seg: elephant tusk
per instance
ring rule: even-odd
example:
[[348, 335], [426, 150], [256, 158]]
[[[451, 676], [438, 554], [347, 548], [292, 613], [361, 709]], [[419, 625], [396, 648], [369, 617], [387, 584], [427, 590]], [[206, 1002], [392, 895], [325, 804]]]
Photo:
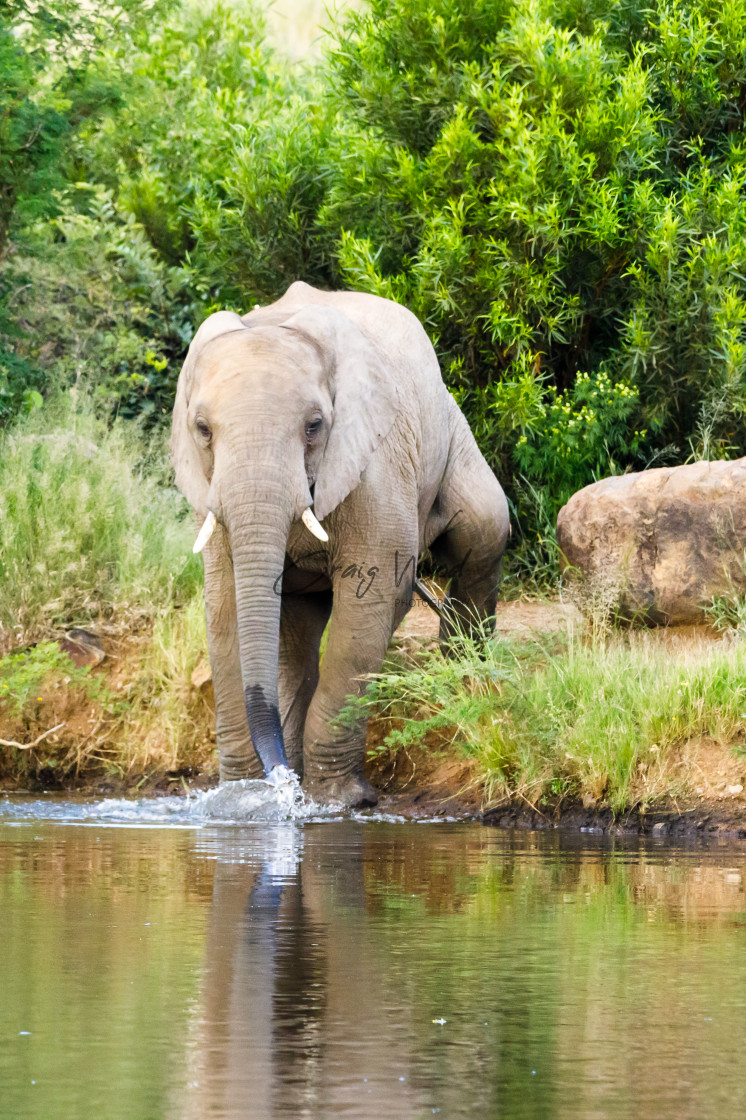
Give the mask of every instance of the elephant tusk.
[[304, 524], [312, 534], [322, 542], [328, 542], [329, 538], [328, 535], [315, 516], [310, 507], [303, 512], [301, 519]]
[[193, 552], [196, 554], [201, 552], [210, 539], [217, 525], [217, 518], [213, 512], [209, 511], [205, 521], [198, 535], [193, 547]]

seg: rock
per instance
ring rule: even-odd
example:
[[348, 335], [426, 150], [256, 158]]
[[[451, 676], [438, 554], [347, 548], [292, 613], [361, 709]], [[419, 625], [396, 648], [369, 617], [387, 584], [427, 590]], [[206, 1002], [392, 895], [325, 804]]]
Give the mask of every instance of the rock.
[[212, 679], [210, 664], [201, 658], [191, 675], [191, 681], [192, 687], [198, 691], [205, 689]]
[[83, 629], [76, 628], [68, 631], [64, 638], [60, 639], [58, 643], [61, 650], [67, 653], [77, 668], [99, 665], [107, 656], [97, 635]]
[[652, 624], [692, 623], [705, 621], [703, 609], [716, 594], [746, 594], [746, 457], [733, 461], [700, 462], [674, 468], [661, 468], [604, 479], [577, 492], [559, 512], [556, 532], [564, 566], [576, 569], [591, 587], [609, 588], [616, 608], [626, 618], [640, 617]]
[[734, 797], [738, 796], [742, 793], [744, 788], [742, 784], [738, 783], [731, 785], [727, 786], [725, 791], [728, 796]]

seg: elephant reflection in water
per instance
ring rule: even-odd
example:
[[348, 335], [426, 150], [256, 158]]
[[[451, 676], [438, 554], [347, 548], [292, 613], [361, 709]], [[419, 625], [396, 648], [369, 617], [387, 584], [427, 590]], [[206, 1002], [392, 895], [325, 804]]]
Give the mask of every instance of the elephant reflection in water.
[[231, 862], [236, 853], [227, 852], [216, 864], [201, 997], [190, 1075], [190, 1109], [179, 1108], [180, 1115], [238, 1120], [272, 1120], [276, 1117], [312, 1118], [332, 1115], [394, 1117], [413, 1115], [426, 1105], [423, 1094], [410, 1086], [406, 1050], [397, 1039], [397, 1018], [386, 1007], [386, 986], [381, 984], [380, 959], [361, 944], [366, 914], [362, 831], [345, 833], [344, 860], [338, 859], [328, 844], [314, 844], [314, 827], [301, 830], [289, 825], [277, 827], [276, 836], [285, 845], [281, 858], [266, 858], [259, 869], [256, 862]]

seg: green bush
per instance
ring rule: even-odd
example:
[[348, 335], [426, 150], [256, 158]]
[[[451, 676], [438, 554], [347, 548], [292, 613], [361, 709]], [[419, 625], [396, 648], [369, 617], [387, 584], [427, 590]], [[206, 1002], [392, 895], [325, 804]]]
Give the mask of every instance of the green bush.
[[115, 39], [123, 52], [156, 21], [163, 20], [174, 0], [120, 0], [115, 5], [97, 0], [82, 5], [73, 0], [55, 0], [42, 4], [30, 4], [23, 0], [0, 0], [0, 259], [5, 251], [14, 220], [33, 220], [56, 210], [54, 189], [65, 185], [65, 160], [72, 137], [79, 123], [118, 99], [118, 91], [97, 66], [107, 44]]
[[[132, 17], [95, 45], [79, 113], [65, 116], [66, 139], [45, 166], [69, 185], [51, 194], [56, 214], [38, 213], [17, 230], [16, 281], [0, 295], [6, 413], [31, 406], [51, 375], [90, 377], [129, 413], [166, 414], [185, 340], [204, 315], [218, 305], [243, 309], [276, 297], [294, 280], [359, 288], [401, 300], [421, 318], [436, 346], [448, 384], [463, 406], [485, 454], [506, 486], [526, 542], [551, 536], [555, 511], [573, 490], [609, 472], [746, 451], [746, 8], [737, 0], [376, 0], [340, 15], [321, 59], [295, 66], [266, 44], [263, 19], [252, 2], [159, 6], [144, 28]], [[59, 275], [87, 237], [99, 294], [89, 301], [66, 297], [69, 314], [50, 323], [55, 361], [41, 355], [25, 322], [38, 321], [42, 300], [32, 307], [42, 272]], [[20, 65], [6, 38], [0, 61], [10, 75]], [[71, 340], [86, 337], [82, 364]]]
[[118, 210], [106, 188], [80, 185], [58, 198], [58, 215], [26, 228], [4, 279], [6, 298], [22, 325], [0, 359], [0, 421], [30, 407], [28, 388], [47, 394], [62, 386], [83, 383], [124, 416], [161, 420], [170, 415], [180, 360], [191, 333], [192, 297], [183, 273], [162, 261], [135, 220]]
[[[272, 297], [305, 269], [316, 233], [312, 223], [320, 197], [307, 147], [292, 148], [301, 131], [289, 123], [295, 114], [306, 128], [311, 94], [287, 64], [264, 43], [264, 21], [254, 3], [217, 3], [206, 5], [157, 4], [146, 27], [137, 22], [99, 41], [85, 81], [103, 91], [90, 112], [81, 115], [51, 162], [57, 189], [47, 191], [48, 207], [15, 226], [13, 252], [0, 278], [0, 423], [26, 407], [26, 390], [80, 382], [90, 384], [125, 416], [145, 416], [150, 423], [170, 414], [176, 380], [186, 346], [197, 324], [216, 306], [246, 307]], [[282, 173], [282, 144], [296, 168]], [[290, 197], [291, 190], [309, 199], [296, 205]], [[292, 176], [306, 184], [293, 189]]]
[[[481, 424], [481, 443], [488, 456], [499, 442], [499, 415], [488, 423], [495, 382], [521, 380], [529, 370], [560, 393], [571, 391], [579, 371], [604, 371], [614, 385], [628, 379], [639, 396], [639, 411], [628, 410], [626, 434], [615, 415], [600, 418], [619, 432], [614, 457], [618, 467], [644, 463], [638, 430], [651, 433], [643, 454], [666, 448], [670, 458], [685, 456], [702, 428], [741, 451], [744, 446], [744, 317], [746, 313], [743, 82], [746, 75], [746, 8], [732, 0], [573, 3], [544, 0], [476, 3], [376, 0], [349, 19], [331, 56], [339, 96], [353, 110], [358, 126], [354, 160], [339, 161], [319, 223], [337, 232], [341, 275], [348, 283], [402, 299], [427, 323], [449, 378]], [[522, 474], [522, 451], [504, 466]], [[604, 453], [596, 455], [595, 470], [609, 466]]]
[[[118, 206], [136, 220], [163, 261], [183, 268], [203, 300], [245, 307], [256, 299], [270, 298], [285, 287], [283, 273], [294, 279], [296, 268], [303, 269], [304, 257], [294, 242], [301, 236], [297, 205], [298, 183], [315, 173], [306, 145], [296, 150], [299, 135], [316, 136], [310, 93], [302, 79], [267, 45], [264, 15], [253, 0], [234, 3], [217, 0], [207, 5], [187, 4], [137, 39], [134, 51], [116, 40], [101, 63], [121, 89], [124, 103], [92, 121], [81, 133], [76, 151], [81, 176], [104, 181], [116, 194]], [[312, 224], [320, 197], [312, 188], [308, 208]]]
[[[88, 191], [74, 189], [82, 177], [73, 166], [72, 153], [80, 130], [123, 101], [121, 76], [101, 65], [108, 46], [114, 40], [125, 55], [153, 22], [161, 22], [173, 6], [172, 0], [122, 0], [116, 5], [94, 2], [81, 5], [69, 0], [29, 5], [22, 0], [0, 0], [0, 424], [33, 406], [38, 394], [47, 392], [63, 349], [68, 380], [87, 372], [85, 345], [92, 321], [99, 323], [98, 341], [112, 333], [126, 334], [139, 313], [130, 314], [121, 304], [142, 299], [143, 289], [124, 275], [125, 227], [136, 242], [138, 234], [124, 217], [116, 234], [112, 228], [113, 207], [103, 202], [100, 182]], [[120, 378], [135, 369], [136, 378], [148, 373], [142, 360], [126, 359], [127, 369], [111, 361], [111, 345], [103, 344], [92, 363], [97, 378], [133, 412], [152, 409], [152, 398], [123, 387]], [[161, 302], [163, 330], [156, 328], [150, 315], [149, 331], [138, 324], [139, 335], [173, 336], [173, 310], [165, 312], [165, 303], [173, 304], [174, 291], [169, 291]], [[152, 270], [164, 272], [141, 235], [133, 256], [150, 254]], [[110, 254], [119, 256], [117, 281], [106, 291]], [[71, 252], [60, 251], [78, 218]], [[180, 354], [187, 331], [183, 331], [173, 352]], [[130, 322], [111, 326], [112, 319], [123, 314]], [[84, 214], [89, 219], [87, 231], [81, 224]]]

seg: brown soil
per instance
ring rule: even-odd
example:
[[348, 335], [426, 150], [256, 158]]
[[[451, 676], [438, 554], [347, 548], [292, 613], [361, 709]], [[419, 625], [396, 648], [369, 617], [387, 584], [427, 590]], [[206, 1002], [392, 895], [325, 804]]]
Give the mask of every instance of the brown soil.
[[[681, 745], [673, 766], [691, 788], [691, 773], [699, 774], [696, 797], [660, 803], [654, 811], [635, 810], [615, 819], [610, 810], [559, 801], [538, 809], [522, 801], [486, 807], [475, 767], [468, 759], [444, 752], [433, 744], [392, 755], [383, 749], [367, 760], [366, 773], [381, 794], [379, 810], [415, 819], [425, 817], [483, 818], [484, 823], [497, 827], [569, 830], [611, 835], [646, 835], [675, 838], [697, 837], [746, 838], [746, 759], [734, 757], [729, 748], [708, 739]], [[46, 729], [63, 722], [64, 726], [28, 755], [40, 762], [31, 778], [0, 772], [0, 790], [61, 788], [108, 794], [138, 793], [142, 797], [216, 785], [215, 740], [211, 682], [202, 662], [193, 673], [187, 701], [199, 750], [190, 754], [194, 764], [180, 768], [152, 767], [147, 772], [116, 773], [110, 762], [117, 752], [112, 745], [116, 722], [101, 715], [96, 704], [60, 684], [42, 695], [32, 728], [18, 720], [2, 722], [0, 737], [28, 744]], [[497, 605], [497, 631], [508, 634], [548, 633], [581, 624], [581, 617], [573, 605], [554, 601], [510, 601]], [[123, 640], [104, 638], [106, 660], [92, 669], [112, 694], [124, 694], [135, 679], [149, 636], [145, 629]], [[710, 628], [689, 626], [646, 632], [646, 639], [665, 644], [677, 658], [703, 657], [720, 636]], [[399, 647], [437, 641], [438, 618], [418, 600], [393, 639]], [[384, 726], [371, 720], [367, 749], [374, 751], [383, 744]], [[45, 751], [67, 764], [44, 768]], [[672, 757], [669, 752], [667, 772], [670, 778]]]
[[[526, 634], [532, 631], [545, 633], [559, 631], [581, 623], [581, 615], [574, 605], [554, 600], [539, 601], [515, 600], [498, 602], [496, 613], [496, 626], [498, 633]], [[415, 596], [414, 604], [394, 636], [394, 641], [399, 644], [411, 638], [420, 641], [437, 640], [439, 621], [437, 616], [419, 596]]]
[[[138, 741], [140, 756], [149, 758], [148, 766], [138, 766], [130, 745], [141, 729], [132, 723], [132, 710], [124, 702], [136, 685], [152, 641], [151, 625], [143, 624], [125, 634], [105, 633], [97, 640], [105, 656], [101, 661], [71, 655], [79, 668], [89, 667], [91, 681], [99, 688], [90, 694], [80, 683], [57, 675], [25, 706], [23, 718], [3, 711], [0, 720], [0, 789], [18, 792], [67, 789], [85, 792], [160, 792], [182, 787], [185, 779], [207, 783], [216, 780], [214, 710], [211, 681], [194, 684], [184, 681], [183, 696], [188, 738], [175, 744], [168, 725], [153, 719], [147, 729], [147, 742]], [[170, 759], [189, 758], [189, 765], [170, 769]]]
[[746, 841], [746, 807], [741, 803], [737, 805], [703, 803], [691, 806], [665, 806], [646, 812], [635, 810], [616, 817], [608, 810], [596, 810], [577, 804], [565, 805], [555, 810], [539, 811], [527, 806], [515, 805], [483, 812], [482, 817], [484, 824], [501, 828], [539, 830], [553, 829], [614, 837], [634, 836], [665, 840], [715, 840]]
[[[482, 791], [472, 762], [467, 758], [445, 753], [442, 749], [429, 750], [426, 746], [411, 750], [400, 749], [393, 755], [385, 751], [367, 761], [366, 775], [380, 794], [379, 809], [383, 812], [402, 815], [414, 819], [425, 816], [467, 818], [480, 816], [482, 811]], [[368, 738], [368, 751], [383, 743], [384, 727], [376, 721], [370, 721]]]

